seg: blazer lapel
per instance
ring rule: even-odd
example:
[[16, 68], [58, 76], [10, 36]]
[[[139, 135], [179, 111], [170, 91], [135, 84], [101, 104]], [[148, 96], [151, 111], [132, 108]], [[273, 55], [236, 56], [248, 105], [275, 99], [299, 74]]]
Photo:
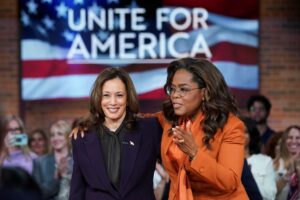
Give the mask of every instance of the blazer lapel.
[[120, 190], [121, 194], [124, 194], [124, 192], [128, 185], [127, 183], [130, 179], [132, 172], [133, 174], [135, 164], [140, 147], [141, 138], [141, 134], [137, 129], [135, 130], [130, 132], [126, 132], [122, 141], [121, 142], [122, 147], [121, 164], [121, 173]]
[[88, 157], [91, 162], [92, 166], [91, 166], [93, 171], [96, 173], [93, 173], [97, 176], [97, 180], [100, 181], [105, 188], [110, 191], [110, 193], [118, 197], [116, 191], [112, 186], [108, 177], [108, 176], [104, 160], [102, 151], [101, 144], [97, 135], [97, 133], [95, 129], [92, 130], [92, 131], [87, 134], [86, 135], [84, 141], [85, 146], [87, 154]]

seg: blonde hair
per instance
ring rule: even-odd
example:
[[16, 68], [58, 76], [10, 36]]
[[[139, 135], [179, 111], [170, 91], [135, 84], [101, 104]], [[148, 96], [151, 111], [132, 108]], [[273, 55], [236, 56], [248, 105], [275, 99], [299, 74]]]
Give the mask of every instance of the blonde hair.
[[275, 169], [277, 169], [279, 165], [279, 159], [281, 158], [283, 159], [285, 168], [287, 168], [289, 167], [291, 163], [290, 163], [292, 155], [291, 154], [288, 150], [286, 143], [287, 140], [291, 130], [293, 129], [297, 129], [300, 133], [300, 127], [296, 125], [291, 125], [284, 131], [281, 137], [280, 146], [280, 155], [278, 159], [274, 160], [274, 165]]
[[[8, 115], [3, 118], [4, 130], [4, 138], [5, 138], [8, 132], [8, 124], [12, 121], [16, 121], [18, 124], [21, 130], [21, 133], [28, 135], [25, 131], [25, 126], [21, 118], [15, 115]], [[27, 145], [19, 146], [18, 147], [26, 157], [26, 158], [31, 159], [32, 159], [31, 155], [30, 154], [30, 149], [28, 145], [27, 143]], [[5, 158], [10, 159], [8, 156], [9, 155], [8, 148], [6, 147], [4, 147]]]
[[[72, 123], [67, 120], [66, 120], [60, 119], [62, 120], [59, 120], [51, 124], [50, 129], [50, 134], [51, 136], [51, 132], [54, 127], [58, 129], [63, 133], [65, 137], [67, 142], [68, 151], [70, 154], [71, 150], [71, 143], [68, 137], [68, 136], [70, 133], [72, 129], [71, 124]], [[53, 150], [50, 144], [50, 151], [54, 152], [53, 151]]]

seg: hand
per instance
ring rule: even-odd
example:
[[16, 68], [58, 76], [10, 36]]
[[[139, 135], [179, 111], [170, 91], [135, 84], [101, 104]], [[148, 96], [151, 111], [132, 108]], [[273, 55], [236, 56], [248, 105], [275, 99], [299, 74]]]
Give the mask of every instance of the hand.
[[71, 132], [69, 135], [69, 138], [72, 138], [73, 137], [76, 141], [78, 133], [80, 132], [82, 138], [84, 137], [85, 133], [87, 130], [87, 128], [85, 127], [75, 127]]
[[4, 143], [7, 148], [14, 147], [15, 137], [16, 136], [10, 133], [8, 133], [5, 138], [4, 141]]
[[70, 171], [70, 165], [69, 167], [70, 160], [71, 158], [67, 156], [68, 157], [64, 157], [60, 158], [60, 160], [58, 161], [56, 170], [58, 177], [63, 177], [67, 176]]
[[177, 126], [174, 128], [172, 128], [173, 136], [173, 141], [185, 154], [189, 156], [189, 158], [193, 158], [196, 156], [198, 149], [198, 147], [192, 134], [191, 127], [191, 121], [189, 120], [182, 128], [178, 126]]
[[169, 182], [169, 176], [164, 169], [161, 164], [157, 163], [156, 164], [156, 170], [161, 177], [163, 181], [168, 182]]

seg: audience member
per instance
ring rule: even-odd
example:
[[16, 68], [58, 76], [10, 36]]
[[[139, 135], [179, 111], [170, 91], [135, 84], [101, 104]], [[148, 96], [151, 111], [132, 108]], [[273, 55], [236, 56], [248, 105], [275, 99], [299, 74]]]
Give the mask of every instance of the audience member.
[[5, 134], [4, 143], [4, 147], [1, 152], [0, 159], [0, 164], [2, 163], [3, 166], [11, 167], [14, 166], [18, 166], [25, 169], [28, 173], [32, 174], [33, 165], [33, 161], [37, 156], [35, 153], [31, 152], [28, 146], [28, 135], [26, 134], [24, 124], [20, 118], [16, 116], [7, 116], [4, 118]]
[[[28, 173], [25, 169], [18, 167], [4, 167], [0, 166], [0, 195], [1, 199], [10, 200], [42, 200], [42, 197], [40, 189], [36, 182], [34, 180]], [[0, 115], [0, 153], [3, 147], [4, 149], [4, 138], [7, 133], [6, 132], [6, 126], [4, 122], [4, 118]]]
[[51, 153], [45, 155], [37, 158], [34, 162], [34, 169], [33, 174], [35, 178], [41, 187], [44, 194], [45, 199], [65, 200], [68, 199], [72, 169], [72, 157], [70, 149], [70, 142], [68, 136], [71, 130], [71, 125], [68, 121], [64, 120], [58, 120], [50, 126], [50, 135], [49, 139], [50, 143]]
[[270, 114], [270, 111], [272, 106], [270, 102], [265, 96], [259, 95], [254, 95], [249, 98], [247, 103], [247, 107], [249, 112], [249, 117], [255, 121], [256, 122], [256, 126], [260, 134], [262, 143], [262, 149], [264, 153], [264, 148], [267, 143], [269, 139], [269, 138], [276, 132], [270, 128], [267, 121]]
[[277, 199], [287, 199], [290, 188], [291, 190], [290, 183], [296, 168], [294, 165], [295, 161], [299, 159], [300, 153], [300, 127], [295, 125], [291, 126], [289, 126], [284, 132], [281, 139], [280, 144], [280, 156], [273, 161], [275, 162], [273, 162], [276, 172], [277, 187], [278, 191], [277, 195]]
[[273, 163], [271, 157], [260, 153], [261, 149], [261, 143], [260, 134], [252, 120], [248, 119], [243, 119], [246, 126], [246, 131], [245, 154], [252, 173], [261, 194], [264, 200], [274, 200], [276, 196], [277, 188], [276, 190], [276, 185], [275, 172], [273, 167]]
[[29, 146], [31, 150], [39, 156], [41, 156], [48, 153], [48, 139], [47, 135], [44, 130], [40, 129], [35, 129], [29, 133]]

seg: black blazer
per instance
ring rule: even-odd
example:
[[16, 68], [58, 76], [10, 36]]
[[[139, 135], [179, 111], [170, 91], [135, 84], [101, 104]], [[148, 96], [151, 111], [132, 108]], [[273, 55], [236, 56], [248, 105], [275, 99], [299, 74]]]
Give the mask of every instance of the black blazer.
[[97, 133], [95, 128], [91, 128], [83, 138], [79, 137], [75, 140], [72, 140], [73, 146], [73, 155], [74, 161], [72, 179], [71, 181], [70, 200], [98, 200], [102, 199], [109, 200], [117, 199], [128, 200], [154, 200], [153, 177], [156, 162], [160, 155], [160, 144], [162, 132], [161, 127], [156, 118], [146, 118], [137, 120], [136, 129], [125, 134], [121, 145], [122, 145], [121, 161], [120, 166], [121, 173], [119, 190], [117, 191], [111, 184], [106, 169], [102, 153], [101, 143], [98, 138]]

